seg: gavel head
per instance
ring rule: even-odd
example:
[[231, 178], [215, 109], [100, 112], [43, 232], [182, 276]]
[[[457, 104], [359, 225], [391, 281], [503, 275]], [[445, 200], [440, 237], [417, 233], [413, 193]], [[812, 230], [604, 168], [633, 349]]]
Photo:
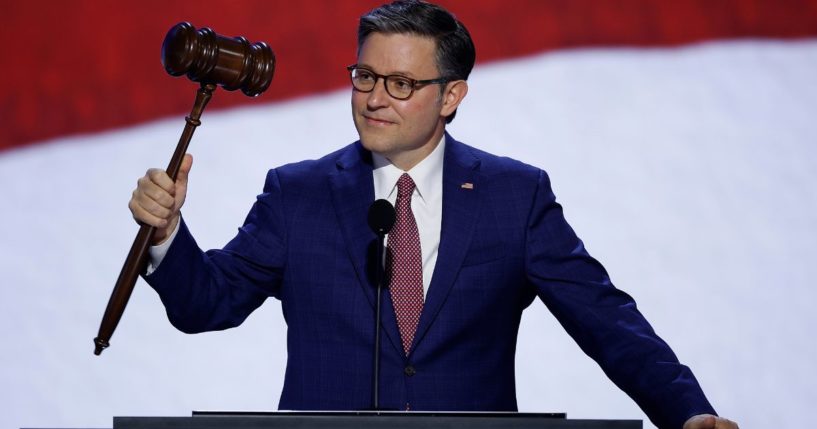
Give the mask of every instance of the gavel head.
[[249, 96], [257, 96], [266, 90], [270, 84], [275, 70], [275, 55], [268, 45], [262, 42], [251, 44], [243, 37], [230, 38], [219, 35], [209, 28], [196, 29], [190, 23], [182, 22], [171, 28], [167, 34], [162, 46], [162, 62], [167, 72], [174, 76], [186, 75], [193, 81], [220, 85], [227, 90], [241, 89], [243, 93]]

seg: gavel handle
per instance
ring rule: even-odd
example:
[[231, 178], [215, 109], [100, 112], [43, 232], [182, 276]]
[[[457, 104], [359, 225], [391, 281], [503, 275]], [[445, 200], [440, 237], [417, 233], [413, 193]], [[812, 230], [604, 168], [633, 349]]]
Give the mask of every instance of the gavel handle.
[[[103, 316], [97, 336], [94, 340], [95, 346], [94, 355], [100, 355], [103, 350], [109, 346], [109, 341], [121, 318], [131, 295], [136, 281], [140, 273], [144, 271], [151, 241], [156, 229], [152, 226], [143, 224], [138, 232], [115, 285]], [[173, 155], [166, 170], [171, 179], [175, 181], [183, 159], [196, 128], [201, 124], [200, 119], [202, 113], [216, 88], [215, 84], [203, 83], [197, 92], [196, 100], [189, 116], [185, 118], [186, 124]]]

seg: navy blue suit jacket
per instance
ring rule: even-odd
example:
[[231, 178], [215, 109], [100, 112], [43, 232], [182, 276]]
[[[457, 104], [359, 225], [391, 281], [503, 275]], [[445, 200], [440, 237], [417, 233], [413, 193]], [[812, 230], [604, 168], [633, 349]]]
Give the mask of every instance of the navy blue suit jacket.
[[[510, 159], [493, 156], [447, 137], [444, 158], [442, 227], [438, 258], [410, 355], [404, 355], [388, 290], [384, 295], [380, 404], [385, 408], [421, 410], [516, 410], [514, 362], [518, 328], [522, 311], [538, 296], [580, 346], [620, 388], [630, 395], [659, 427], [678, 427], [693, 413], [714, 413], [690, 370], [682, 365], [640, 314], [630, 296], [614, 287], [603, 267], [590, 256], [562, 215], [544, 171]], [[367, 211], [374, 198], [371, 155], [357, 142], [318, 160], [301, 162], [269, 170], [265, 186], [236, 237], [221, 250], [201, 251], [183, 223], [163, 262], [147, 279], [160, 295], [173, 325], [188, 333], [236, 327], [270, 295], [280, 300], [288, 327], [286, 376], [279, 404], [280, 409], [354, 410], [370, 408], [374, 312], [373, 249], [376, 237], [367, 224]]]

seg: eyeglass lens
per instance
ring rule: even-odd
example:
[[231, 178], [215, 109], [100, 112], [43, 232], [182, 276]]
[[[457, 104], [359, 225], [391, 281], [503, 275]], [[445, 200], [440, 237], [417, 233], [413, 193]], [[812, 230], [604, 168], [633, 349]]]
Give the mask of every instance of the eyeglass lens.
[[383, 78], [385, 82], [385, 87], [388, 94], [397, 99], [405, 99], [411, 96], [414, 89], [414, 81], [408, 78], [397, 75], [382, 76], [368, 70], [360, 68], [353, 68], [351, 71], [351, 79], [354, 87], [358, 90], [364, 92], [369, 92], [373, 90], [377, 82], [378, 78]]

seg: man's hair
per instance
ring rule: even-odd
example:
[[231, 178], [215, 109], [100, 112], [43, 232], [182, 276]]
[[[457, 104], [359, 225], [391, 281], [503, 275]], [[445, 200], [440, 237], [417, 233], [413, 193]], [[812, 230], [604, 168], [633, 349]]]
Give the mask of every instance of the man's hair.
[[[417, 0], [398, 0], [375, 9], [360, 17], [358, 32], [358, 53], [368, 36], [372, 33], [395, 34], [411, 34], [433, 38], [436, 45], [436, 65], [442, 78], [449, 80], [467, 80], [475, 62], [475, 48], [468, 29], [449, 12], [440, 6]], [[456, 110], [445, 119], [449, 124], [456, 114]]]

